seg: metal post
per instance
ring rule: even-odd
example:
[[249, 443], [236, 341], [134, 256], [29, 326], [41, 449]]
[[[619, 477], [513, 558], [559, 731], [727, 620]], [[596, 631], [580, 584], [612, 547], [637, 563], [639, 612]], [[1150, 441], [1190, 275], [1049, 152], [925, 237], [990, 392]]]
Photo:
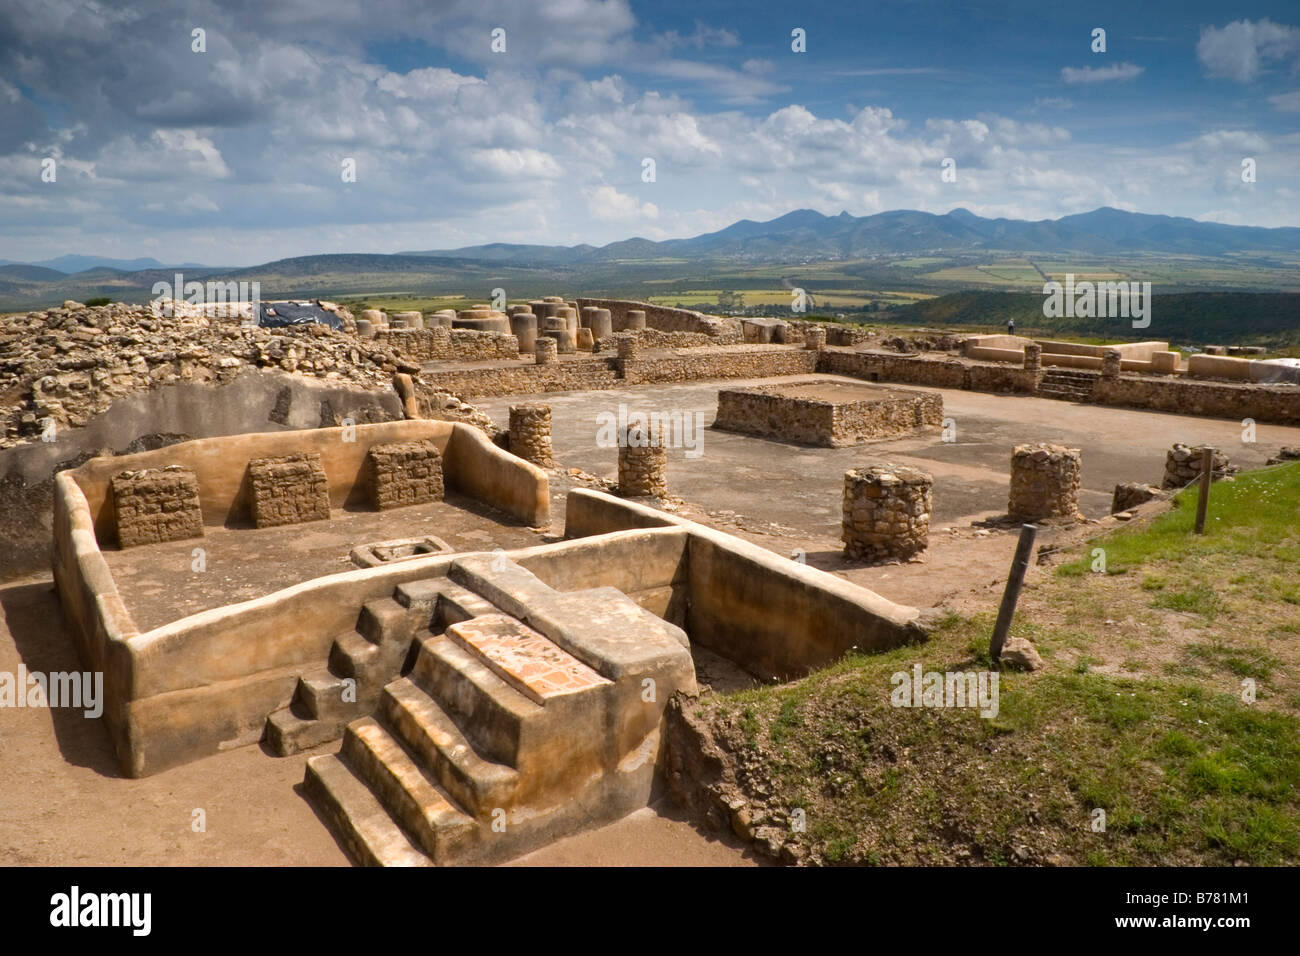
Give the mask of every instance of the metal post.
[[1215, 449], [1211, 446], [1206, 446], [1203, 450], [1194, 533], [1203, 535], [1209, 501], [1210, 489], [1213, 477], [1213, 468]]
[[1007, 583], [1005, 588], [990, 645], [990, 658], [996, 664], [1000, 657], [1011, 623], [1022, 587], [1038, 530], [1036, 525], [1026, 524], [1021, 527], [1020, 536]]

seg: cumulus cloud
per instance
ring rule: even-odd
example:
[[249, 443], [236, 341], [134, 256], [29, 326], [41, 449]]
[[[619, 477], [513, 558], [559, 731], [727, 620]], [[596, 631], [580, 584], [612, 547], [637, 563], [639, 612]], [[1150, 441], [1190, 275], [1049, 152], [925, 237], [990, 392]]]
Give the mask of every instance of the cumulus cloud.
[[1197, 57], [1210, 76], [1242, 83], [1251, 82], [1260, 75], [1265, 61], [1295, 57], [1300, 51], [1300, 28], [1276, 23], [1266, 18], [1258, 21], [1238, 20], [1221, 27], [1207, 27], [1203, 29], [1197, 45]]
[[1086, 67], [1080, 68], [1066, 67], [1061, 70], [1061, 77], [1064, 82], [1073, 85], [1132, 80], [1143, 72], [1145, 68], [1125, 62], [1101, 67]]

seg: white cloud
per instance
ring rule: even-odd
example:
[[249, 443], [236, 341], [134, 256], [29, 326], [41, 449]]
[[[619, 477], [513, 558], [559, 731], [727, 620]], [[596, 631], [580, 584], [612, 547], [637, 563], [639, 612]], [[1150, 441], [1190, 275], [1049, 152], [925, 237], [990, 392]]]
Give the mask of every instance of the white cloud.
[[1300, 91], [1294, 91], [1269, 97], [1269, 102], [1277, 109], [1287, 112], [1300, 112]]
[[1145, 68], [1125, 62], [1101, 67], [1086, 67], [1080, 68], [1066, 67], [1061, 69], [1061, 77], [1064, 82], [1071, 85], [1130, 80], [1141, 74]]
[[1290, 57], [1300, 51], [1300, 29], [1265, 19], [1256, 22], [1244, 19], [1232, 22], [1221, 28], [1205, 27], [1197, 44], [1197, 56], [1209, 75], [1242, 83], [1250, 82], [1259, 76], [1264, 60]]
[[597, 219], [621, 221], [643, 219], [657, 219], [659, 215], [658, 206], [648, 202], [642, 203], [636, 197], [620, 192], [612, 186], [604, 185], [587, 190], [587, 208], [590, 215]]

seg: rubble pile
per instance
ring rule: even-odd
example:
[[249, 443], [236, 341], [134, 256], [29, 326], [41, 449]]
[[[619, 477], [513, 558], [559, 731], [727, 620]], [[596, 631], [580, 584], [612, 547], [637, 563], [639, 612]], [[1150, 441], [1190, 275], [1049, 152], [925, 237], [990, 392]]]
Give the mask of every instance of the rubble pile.
[[[38, 439], [46, 428], [82, 427], [121, 397], [176, 382], [223, 384], [248, 369], [273, 369], [369, 389], [389, 389], [395, 372], [419, 372], [388, 349], [317, 323], [272, 329], [242, 323], [238, 318], [212, 318], [195, 311], [177, 310], [175, 315], [157, 314], [148, 307], [116, 303], [91, 307], [67, 301], [62, 307], [0, 318], [0, 449]], [[491, 419], [448, 394], [423, 387], [416, 378], [416, 389], [432, 417], [462, 420], [493, 432]], [[339, 313], [349, 325], [352, 316]]]

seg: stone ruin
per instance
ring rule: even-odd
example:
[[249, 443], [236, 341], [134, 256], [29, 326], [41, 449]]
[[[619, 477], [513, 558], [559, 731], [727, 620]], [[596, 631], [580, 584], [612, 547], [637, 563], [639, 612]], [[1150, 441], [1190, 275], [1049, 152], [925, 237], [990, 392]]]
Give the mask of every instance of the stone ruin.
[[666, 448], [663, 443], [662, 426], [651, 428], [644, 425], [631, 425], [619, 431], [618, 476], [618, 489], [620, 494], [626, 497], [663, 497], [666, 493]]
[[1012, 456], [1008, 515], [1017, 520], [1032, 521], [1047, 519], [1083, 520], [1078, 508], [1081, 467], [1081, 451], [1051, 444], [1039, 443], [1015, 446]]
[[842, 537], [846, 556], [853, 560], [911, 559], [927, 547], [932, 507], [932, 476], [916, 469], [902, 466], [882, 464], [848, 471], [845, 475], [842, 505]]
[[250, 487], [250, 509], [255, 527], [262, 528], [328, 519], [331, 515], [328, 483], [319, 454], [313, 453], [250, 460], [247, 467]]
[[[1204, 445], [1191, 447], [1181, 443], [1175, 443], [1167, 453], [1161, 488], [1170, 490], [1183, 488], [1199, 479], [1203, 465]], [[1214, 450], [1212, 480], [1217, 481], [1236, 473], [1237, 469], [1222, 452]]]
[[111, 487], [118, 543], [121, 548], [199, 537], [203, 535], [202, 517], [196, 476], [193, 472], [176, 466], [168, 466], [158, 470], [124, 471], [112, 478]]
[[373, 445], [368, 451], [366, 460], [368, 488], [372, 505], [379, 510], [441, 500], [444, 494], [444, 487], [440, 453], [433, 442], [426, 439]]
[[550, 468], [554, 464], [551, 439], [551, 409], [548, 405], [537, 403], [511, 405], [509, 412], [509, 449], [511, 453], [542, 468]]

